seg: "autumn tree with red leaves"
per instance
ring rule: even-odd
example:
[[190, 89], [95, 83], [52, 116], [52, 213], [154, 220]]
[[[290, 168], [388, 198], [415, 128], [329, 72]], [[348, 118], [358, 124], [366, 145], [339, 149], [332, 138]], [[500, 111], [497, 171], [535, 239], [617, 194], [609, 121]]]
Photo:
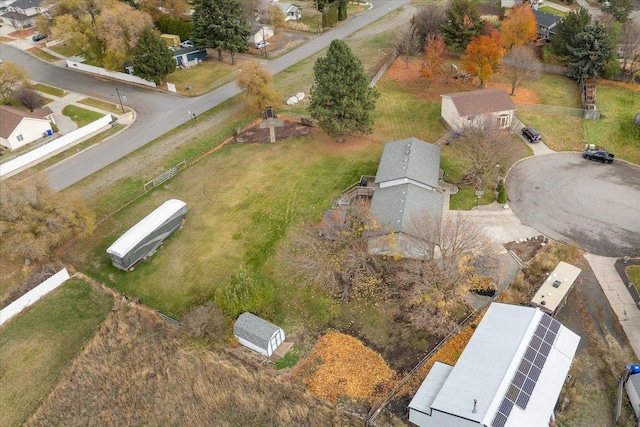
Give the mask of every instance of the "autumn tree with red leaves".
[[426, 37], [426, 42], [424, 48], [425, 56], [420, 73], [426, 79], [428, 87], [434, 82], [436, 78], [442, 75], [443, 71], [443, 66], [447, 49], [443, 37], [437, 33], [433, 33]]
[[494, 72], [501, 64], [505, 51], [500, 33], [494, 31], [489, 35], [481, 35], [473, 38], [467, 47], [465, 55], [461, 58], [465, 71], [477, 76], [480, 80], [480, 85], [484, 87]]
[[502, 24], [501, 31], [505, 46], [509, 49], [514, 46], [523, 45], [535, 40], [537, 37], [537, 27], [535, 15], [529, 5], [525, 4], [515, 6]]

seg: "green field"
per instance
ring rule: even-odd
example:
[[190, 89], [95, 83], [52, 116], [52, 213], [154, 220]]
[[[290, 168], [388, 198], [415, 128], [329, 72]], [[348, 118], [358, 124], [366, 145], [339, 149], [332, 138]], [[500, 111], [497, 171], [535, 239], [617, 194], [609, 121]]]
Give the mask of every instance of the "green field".
[[639, 293], [640, 291], [640, 266], [629, 266], [631, 267], [627, 267], [626, 272], [628, 276], [630, 281], [635, 285], [638, 290]]
[[62, 114], [70, 118], [75, 122], [78, 127], [82, 127], [99, 119], [105, 115], [97, 112], [72, 105], [67, 105], [62, 109]]
[[41, 92], [58, 97], [64, 97], [67, 93], [67, 92], [61, 89], [46, 85], [41, 83], [36, 83], [38, 84], [33, 85], [33, 89], [37, 91]]
[[112, 103], [107, 102], [92, 98], [85, 98], [79, 101], [79, 103], [97, 108], [110, 112], [114, 114], [123, 114], [130, 109], [124, 106], [124, 113], [120, 106]]
[[42, 400], [58, 382], [61, 376], [84, 345], [94, 333], [110, 311], [112, 306], [112, 299], [111, 295], [95, 288], [83, 281], [72, 279], [31, 307], [5, 324], [0, 329], [0, 397], [0, 425], [10, 427], [22, 424], [39, 406]]

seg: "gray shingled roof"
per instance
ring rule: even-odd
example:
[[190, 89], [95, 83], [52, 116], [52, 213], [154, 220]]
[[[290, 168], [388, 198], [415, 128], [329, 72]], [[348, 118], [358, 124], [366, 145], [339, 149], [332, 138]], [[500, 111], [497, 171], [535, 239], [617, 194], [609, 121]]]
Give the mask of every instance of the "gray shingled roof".
[[393, 232], [398, 232], [411, 233], [411, 221], [424, 217], [426, 213], [432, 218], [441, 217], [443, 204], [443, 196], [441, 193], [423, 188], [413, 184], [408, 183], [384, 188], [376, 188], [371, 203], [370, 211], [379, 223], [390, 227]]
[[245, 312], [238, 317], [234, 325], [233, 334], [250, 342], [261, 348], [266, 349], [268, 348], [269, 341], [276, 331], [280, 329], [279, 327], [249, 312]]
[[40, 7], [42, 2], [42, 0], [16, 0], [8, 6], [11, 6], [9, 7], [18, 8], [25, 10], [35, 7]]
[[414, 137], [385, 144], [382, 156], [375, 179], [376, 183], [384, 182], [398, 179], [407, 178], [430, 186], [436, 188], [438, 187], [440, 159], [440, 147], [425, 142], [419, 139]]
[[556, 24], [563, 19], [556, 15], [536, 10], [535, 9], [534, 13], [536, 20], [537, 25], [548, 28], [552, 27], [555, 23]]
[[443, 97], [451, 98], [457, 110], [460, 117], [464, 117], [474, 115], [479, 115], [503, 111], [515, 110], [516, 106], [506, 91], [498, 89], [482, 89], [484, 90], [469, 91], [440, 95]]

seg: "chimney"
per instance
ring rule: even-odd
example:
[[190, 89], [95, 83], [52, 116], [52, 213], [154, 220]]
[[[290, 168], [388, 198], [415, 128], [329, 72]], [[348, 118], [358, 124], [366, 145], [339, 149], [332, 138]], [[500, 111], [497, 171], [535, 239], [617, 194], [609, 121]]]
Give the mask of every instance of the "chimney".
[[477, 403], [477, 399], [474, 399], [473, 403], [474, 402], [472, 413], [475, 413], [473, 414], [477, 413], [477, 408], [476, 410]]

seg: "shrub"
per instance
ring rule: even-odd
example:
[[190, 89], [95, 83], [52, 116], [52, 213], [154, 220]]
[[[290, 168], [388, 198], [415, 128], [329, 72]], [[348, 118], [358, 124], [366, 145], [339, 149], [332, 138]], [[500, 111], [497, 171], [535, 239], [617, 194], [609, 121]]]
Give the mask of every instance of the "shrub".
[[497, 188], [498, 189], [498, 193], [497, 202], [503, 204], [507, 203], [507, 195], [505, 186], [503, 180], [499, 180]]
[[215, 292], [214, 299], [215, 304], [223, 310], [228, 315], [234, 318], [246, 311], [258, 314], [263, 313], [272, 301], [274, 296], [273, 285], [269, 278], [258, 272], [243, 265], [241, 265], [235, 275], [231, 277], [229, 281]]

